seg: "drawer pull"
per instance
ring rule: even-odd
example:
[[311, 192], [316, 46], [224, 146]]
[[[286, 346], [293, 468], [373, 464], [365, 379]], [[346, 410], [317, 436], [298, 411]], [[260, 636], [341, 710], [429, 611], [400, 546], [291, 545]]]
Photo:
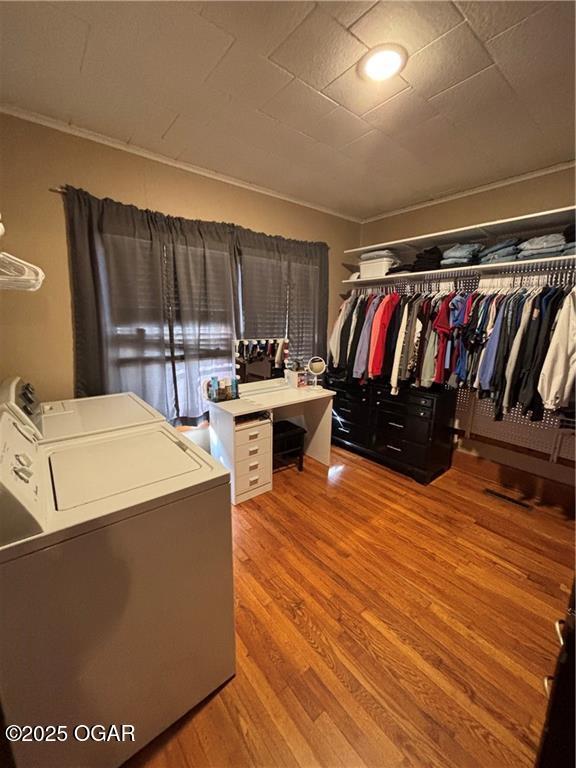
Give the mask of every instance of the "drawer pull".
[[565, 625], [565, 621], [560, 619], [555, 622], [555, 630], [561, 647], [563, 647], [565, 643], [564, 638], [562, 632], [563, 628]]
[[249, 440], [257, 439], [259, 435], [259, 431], [254, 431], [256, 432], [250, 432], [248, 436]]
[[252, 471], [258, 469], [259, 465], [259, 462], [254, 462], [250, 464], [249, 465], [249, 470]]
[[405, 425], [393, 422], [388, 422], [389, 425], [399, 429], [404, 429], [405, 427]]
[[255, 477], [249, 478], [249, 485], [252, 486], [258, 484], [259, 479], [259, 475]]
[[338, 431], [346, 433], [350, 433], [351, 430], [349, 429], [343, 428], [345, 427], [338, 426], [337, 429]]
[[381, 404], [380, 401], [376, 401], [376, 406], [379, 406]]
[[545, 693], [548, 699], [550, 696], [551, 686], [554, 679], [553, 676], [545, 676], [543, 679], [543, 685]]
[[402, 449], [388, 444], [387, 443], [386, 447], [391, 450], [398, 452], [402, 452]]
[[352, 413], [352, 410], [348, 408], [344, 408], [342, 407], [339, 409], [343, 412], [348, 413]]
[[248, 449], [249, 456], [252, 456], [258, 454], [259, 450], [259, 446], [255, 446]]

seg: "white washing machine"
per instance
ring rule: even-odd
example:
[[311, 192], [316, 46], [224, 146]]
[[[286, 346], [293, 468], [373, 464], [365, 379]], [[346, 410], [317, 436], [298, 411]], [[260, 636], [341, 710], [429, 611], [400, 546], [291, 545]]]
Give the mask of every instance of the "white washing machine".
[[0, 386], [0, 403], [7, 403], [21, 411], [24, 421], [28, 421], [40, 431], [43, 440], [48, 441], [66, 439], [77, 436], [149, 424], [165, 422], [166, 418], [134, 393], [124, 393], [41, 403], [37, 400], [33, 386], [16, 377], [4, 381]]
[[[232, 676], [235, 672], [230, 489], [228, 471], [164, 422], [45, 444], [14, 412], [0, 406], [0, 694], [5, 724], [65, 726], [66, 740], [17, 742], [11, 745], [17, 768], [108, 768], [117, 767]], [[134, 725], [134, 740], [112, 741], [78, 741], [73, 734], [77, 725]]]

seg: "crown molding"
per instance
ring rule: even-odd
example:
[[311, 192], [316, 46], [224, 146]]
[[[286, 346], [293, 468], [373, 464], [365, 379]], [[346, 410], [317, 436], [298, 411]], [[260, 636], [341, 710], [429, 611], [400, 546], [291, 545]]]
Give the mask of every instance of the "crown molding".
[[101, 144], [191, 173], [202, 176], [250, 191], [320, 212], [331, 216], [358, 224], [362, 223], [361, 219], [293, 197], [279, 193], [271, 189], [246, 182], [217, 172], [163, 156], [140, 147], [123, 142], [46, 116], [9, 105], [0, 104], [0, 112], [7, 115]]
[[378, 215], [362, 220], [361, 224], [367, 224], [383, 219], [464, 198], [524, 181], [548, 175], [576, 167], [576, 161], [572, 160], [513, 177], [509, 177], [495, 182], [470, 189], [460, 192], [426, 201], [402, 208], [384, 212]]

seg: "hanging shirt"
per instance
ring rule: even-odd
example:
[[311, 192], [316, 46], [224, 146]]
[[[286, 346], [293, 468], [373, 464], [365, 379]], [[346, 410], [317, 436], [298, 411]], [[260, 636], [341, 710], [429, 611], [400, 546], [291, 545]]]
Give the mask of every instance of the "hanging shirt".
[[542, 289], [540, 288], [535, 291], [530, 293], [526, 298], [523, 307], [519, 325], [514, 337], [506, 367], [505, 374], [506, 383], [503, 401], [503, 409], [504, 413], [508, 413], [516, 404], [516, 397], [515, 393], [518, 373], [518, 358], [535, 300]]
[[392, 395], [398, 395], [398, 376], [401, 356], [406, 330], [408, 315], [409, 302], [407, 302], [404, 307], [399, 330], [396, 343], [395, 352], [391, 376], [390, 378], [391, 390]]
[[436, 358], [434, 382], [441, 384], [445, 382], [445, 368], [446, 352], [451, 329], [450, 322], [450, 303], [455, 294], [453, 291], [442, 301], [435, 321], [433, 327], [438, 336], [438, 350]]
[[330, 356], [334, 365], [337, 366], [338, 364], [340, 352], [340, 339], [343, 322], [346, 318], [354, 297], [350, 297], [344, 301], [340, 307], [338, 316], [329, 339], [329, 350]]
[[367, 370], [370, 347], [370, 339], [372, 327], [372, 322], [377, 309], [382, 299], [382, 296], [377, 296], [372, 302], [367, 310], [364, 322], [358, 343], [353, 369], [353, 378], [361, 379]]
[[479, 388], [483, 390], [490, 390], [491, 381], [499, 342], [503, 319], [505, 314], [505, 301], [502, 299], [496, 309], [496, 317], [494, 325], [487, 342], [484, 355], [478, 371]]

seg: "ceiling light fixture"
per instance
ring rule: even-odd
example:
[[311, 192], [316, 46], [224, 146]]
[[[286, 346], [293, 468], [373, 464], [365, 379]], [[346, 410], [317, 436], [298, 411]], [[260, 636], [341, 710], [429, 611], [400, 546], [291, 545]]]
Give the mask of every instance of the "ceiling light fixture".
[[382, 81], [390, 78], [399, 73], [405, 66], [408, 56], [406, 50], [401, 46], [394, 44], [383, 44], [369, 51], [360, 61], [358, 66], [360, 74], [364, 79], [376, 81]]

